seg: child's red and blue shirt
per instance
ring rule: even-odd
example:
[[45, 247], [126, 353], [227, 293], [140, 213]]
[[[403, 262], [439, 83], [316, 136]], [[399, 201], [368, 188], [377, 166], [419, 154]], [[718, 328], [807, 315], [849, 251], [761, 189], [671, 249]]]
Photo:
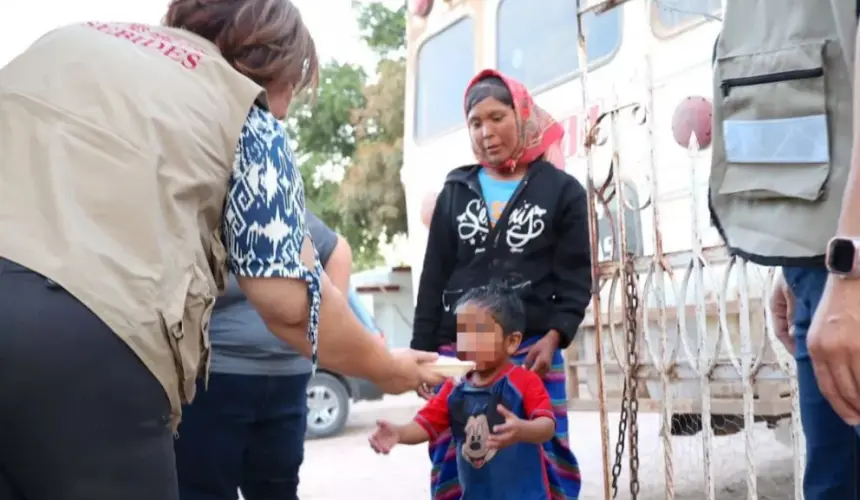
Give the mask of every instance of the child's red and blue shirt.
[[[538, 375], [524, 368], [512, 364], [503, 370], [495, 381], [488, 385], [478, 386], [470, 382], [468, 376], [456, 383], [452, 378], [445, 382], [437, 394], [417, 415], [415, 421], [429, 433], [431, 441], [450, 428], [456, 446], [458, 475], [463, 500], [569, 500], [578, 498], [580, 486], [579, 477], [561, 477], [550, 464], [546, 446], [529, 443], [517, 443], [501, 450], [489, 449], [487, 439], [494, 426], [504, 423], [504, 419], [497, 410], [499, 403], [524, 421], [542, 417], [555, 420], [549, 395]], [[551, 448], [554, 453], [571, 453], [568, 448], [559, 443]]]

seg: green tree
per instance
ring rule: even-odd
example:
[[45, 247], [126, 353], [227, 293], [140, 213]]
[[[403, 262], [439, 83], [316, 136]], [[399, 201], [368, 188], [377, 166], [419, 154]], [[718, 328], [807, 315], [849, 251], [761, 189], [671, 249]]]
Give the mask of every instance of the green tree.
[[406, 219], [405, 196], [400, 177], [403, 158], [403, 132], [404, 128], [403, 107], [405, 87], [405, 60], [382, 59], [378, 68], [378, 81], [365, 87], [366, 104], [359, 114], [357, 129], [358, 144], [340, 189], [344, 212], [351, 221], [362, 217], [368, 231], [389, 241], [396, 235], [406, 231]]
[[[331, 62], [321, 67], [318, 91], [316, 98], [306, 93], [296, 97], [293, 103], [287, 125], [294, 143], [305, 187], [307, 202], [310, 209], [332, 227], [344, 234], [344, 226], [338, 201], [339, 185], [325, 169], [330, 169], [336, 178], [337, 170], [347, 168], [356, 149], [355, 110], [365, 106], [364, 87], [367, 77], [362, 69], [353, 65]], [[344, 235], [354, 245], [362, 245], [357, 239], [362, 233]]]
[[[406, 231], [405, 197], [400, 179], [404, 121], [406, 6], [392, 11], [379, 2], [365, 3], [354, 2], [362, 40], [378, 55], [377, 73], [372, 80], [356, 65], [331, 62], [321, 67], [319, 91], [315, 100], [306, 95], [296, 99], [288, 123], [302, 170], [309, 207], [350, 242], [357, 270], [380, 264], [379, 245]], [[342, 172], [342, 183], [332, 179]]]
[[381, 57], [387, 57], [392, 53], [402, 51], [406, 45], [406, 2], [398, 10], [391, 10], [380, 2], [364, 3], [353, 1], [353, 7], [358, 13], [357, 19], [363, 41]]

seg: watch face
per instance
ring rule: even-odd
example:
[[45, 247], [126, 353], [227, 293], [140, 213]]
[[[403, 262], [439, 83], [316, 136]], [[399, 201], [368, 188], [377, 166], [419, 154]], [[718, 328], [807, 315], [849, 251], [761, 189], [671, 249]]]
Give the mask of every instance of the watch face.
[[833, 272], [848, 274], [854, 272], [854, 266], [856, 249], [854, 243], [848, 240], [834, 240], [831, 244], [829, 259], [829, 266]]

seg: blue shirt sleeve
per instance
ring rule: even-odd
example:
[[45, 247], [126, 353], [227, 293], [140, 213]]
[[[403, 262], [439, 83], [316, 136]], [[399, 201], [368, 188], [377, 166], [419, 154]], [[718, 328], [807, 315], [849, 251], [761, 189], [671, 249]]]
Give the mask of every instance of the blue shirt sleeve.
[[300, 173], [296, 167], [283, 125], [269, 112], [254, 105], [249, 114], [238, 143], [224, 211], [223, 229], [230, 269], [237, 276], [261, 278], [286, 278], [304, 280], [307, 284], [310, 309], [308, 319], [308, 338], [312, 345], [313, 361], [316, 365], [317, 341], [321, 295], [321, 265], [315, 251], [313, 269], [309, 269], [301, 260], [301, 251], [306, 237], [305, 204], [303, 184]]

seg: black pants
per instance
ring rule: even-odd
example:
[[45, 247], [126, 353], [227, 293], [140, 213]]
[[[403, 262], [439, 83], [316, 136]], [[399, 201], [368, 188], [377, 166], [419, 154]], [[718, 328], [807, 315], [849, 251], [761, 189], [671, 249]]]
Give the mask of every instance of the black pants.
[[161, 386], [130, 349], [95, 315], [68, 293], [43, 277], [0, 257], [0, 500], [179, 500], [172, 435], [169, 423], [169, 402]]
[[181, 496], [181, 500], [236, 500], [238, 488], [246, 500], [298, 500], [299, 470], [303, 460], [304, 441], [307, 419], [307, 401], [306, 390], [310, 375], [276, 376], [239, 375], [213, 373], [210, 377], [207, 391], [200, 384], [193, 404], [185, 407], [178, 439], [175, 444]]

